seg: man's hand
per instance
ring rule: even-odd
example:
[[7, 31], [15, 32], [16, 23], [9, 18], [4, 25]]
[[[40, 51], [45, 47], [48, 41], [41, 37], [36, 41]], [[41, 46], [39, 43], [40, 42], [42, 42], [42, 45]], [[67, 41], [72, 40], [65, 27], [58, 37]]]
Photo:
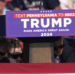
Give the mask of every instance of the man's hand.
[[14, 11], [19, 11], [21, 9], [19, 8], [13, 8]]

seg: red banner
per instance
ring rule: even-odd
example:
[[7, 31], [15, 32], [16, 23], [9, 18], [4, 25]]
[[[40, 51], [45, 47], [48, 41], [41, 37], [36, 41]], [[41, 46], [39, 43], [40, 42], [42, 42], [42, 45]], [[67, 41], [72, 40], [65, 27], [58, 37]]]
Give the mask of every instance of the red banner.
[[64, 64], [63, 62], [63, 64], [55, 63], [50, 63], [46, 64], [40, 63], [42, 64], [35, 64], [37, 63], [33, 64], [32, 63], [30, 64], [31, 63], [26, 64], [26, 63], [19, 64], [17, 63], [13, 64], [9, 63], [11, 64], [0, 64], [0, 74], [55, 74], [60, 73], [58, 74], [63, 73], [75, 73], [75, 63], [68, 63]]

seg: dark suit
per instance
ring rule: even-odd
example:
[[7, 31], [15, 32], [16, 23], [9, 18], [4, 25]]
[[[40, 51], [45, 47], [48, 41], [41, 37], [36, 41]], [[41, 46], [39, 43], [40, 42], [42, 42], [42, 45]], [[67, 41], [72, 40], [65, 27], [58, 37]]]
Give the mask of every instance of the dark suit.
[[0, 59], [0, 63], [10, 63], [10, 60], [6, 57], [4, 57], [1, 61]]
[[64, 39], [64, 46], [65, 44], [64, 49], [62, 55], [60, 57], [60, 62], [66, 63], [64, 62], [68, 63], [71, 62], [75, 62], [75, 49], [71, 46], [68, 44], [67, 40]]
[[59, 5], [60, 4], [59, 0], [42, 0], [43, 2], [44, 8], [47, 9], [53, 9]]
[[13, 7], [16, 8], [20, 8], [22, 10], [27, 10], [27, 9], [23, 1], [24, 0], [13, 0], [12, 3]]

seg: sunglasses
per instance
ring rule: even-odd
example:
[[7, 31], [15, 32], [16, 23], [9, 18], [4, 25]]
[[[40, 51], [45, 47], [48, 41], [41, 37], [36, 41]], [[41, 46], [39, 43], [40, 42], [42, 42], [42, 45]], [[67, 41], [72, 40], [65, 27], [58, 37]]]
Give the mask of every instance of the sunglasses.
[[0, 0], [0, 1], [5, 2], [5, 0]]
[[57, 49], [62, 49], [64, 46], [65, 45], [62, 45], [58, 46], [54, 46], [54, 51], [59, 50]]
[[3, 56], [7, 53], [6, 52], [4, 53], [0, 52], [0, 55]]
[[18, 57], [22, 58], [23, 56], [23, 54], [9, 54], [11, 55], [13, 59], [17, 59]]

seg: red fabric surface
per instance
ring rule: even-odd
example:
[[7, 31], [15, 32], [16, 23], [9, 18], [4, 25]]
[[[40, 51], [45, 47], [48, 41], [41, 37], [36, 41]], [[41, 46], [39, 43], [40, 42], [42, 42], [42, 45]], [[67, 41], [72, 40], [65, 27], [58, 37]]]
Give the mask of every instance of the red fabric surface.
[[8, 64], [0, 64], [0, 74], [48, 74], [52, 73], [50, 74], [55, 73], [75, 73], [75, 63], [70, 63], [72, 64], [68, 63], [64, 64], [65, 63], [61, 64], [56, 64], [52, 63], [44, 64], [40, 63], [42, 64], [31, 64], [33, 63], [29, 64], [31, 63], [28, 64], [24, 63], [20, 64], [16, 63], [15, 64], [11, 63], [13, 64], [10, 63]]
[[8, 4], [12, 4], [12, 0], [6, 0], [7, 5]]

